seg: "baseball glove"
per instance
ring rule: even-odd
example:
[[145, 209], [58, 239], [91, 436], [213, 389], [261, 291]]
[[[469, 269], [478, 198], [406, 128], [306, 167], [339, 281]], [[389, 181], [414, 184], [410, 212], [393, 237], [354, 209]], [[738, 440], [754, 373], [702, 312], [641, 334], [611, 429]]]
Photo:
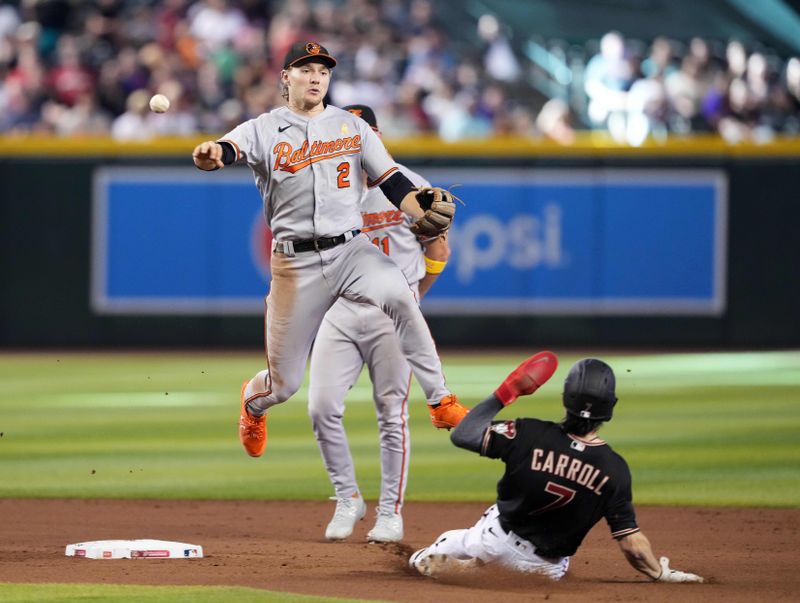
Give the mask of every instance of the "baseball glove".
[[410, 226], [411, 232], [420, 237], [435, 237], [444, 233], [450, 228], [456, 209], [453, 195], [447, 190], [435, 187], [426, 187], [418, 190], [415, 197], [419, 204], [425, 213]]

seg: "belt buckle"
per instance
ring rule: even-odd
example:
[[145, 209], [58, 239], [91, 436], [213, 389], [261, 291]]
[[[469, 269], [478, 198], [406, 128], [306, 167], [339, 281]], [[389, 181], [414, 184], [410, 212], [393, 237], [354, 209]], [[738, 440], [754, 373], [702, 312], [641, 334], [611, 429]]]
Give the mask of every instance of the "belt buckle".
[[320, 239], [314, 239], [313, 242], [314, 248], [316, 252], [320, 252], [321, 250], [319, 244]]

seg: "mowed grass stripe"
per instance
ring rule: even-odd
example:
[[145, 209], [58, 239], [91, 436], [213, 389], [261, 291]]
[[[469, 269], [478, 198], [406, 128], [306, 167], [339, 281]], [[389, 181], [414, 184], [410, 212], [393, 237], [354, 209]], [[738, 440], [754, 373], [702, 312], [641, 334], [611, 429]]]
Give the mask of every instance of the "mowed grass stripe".
[[[260, 369], [264, 360], [259, 352], [218, 355], [212, 354], [33, 353], [0, 355], [0, 459], [0, 496], [61, 497], [324, 499], [332, 493], [312, 434], [306, 408], [305, 386], [293, 399], [269, 412], [270, 448], [262, 459], [249, 459], [240, 448], [237, 437], [238, 395], [242, 380]], [[600, 432], [627, 459], [633, 471], [637, 503], [794, 506], [800, 504], [800, 358], [798, 352], [604, 355], [617, 372], [619, 403], [615, 419]], [[415, 386], [410, 404], [412, 448], [408, 500], [492, 500], [502, 465], [451, 446], [447, 433], [431, 428], [421, 391]], [[361, 486], [367, 498], [376, 499], [379, 485], [379, 446], [371, 386], [365, 372], [348, 397], [345, 419]], [[469, 406], [481, 400], [524, 358], [524, 354], [449, 354], [443, 358], [449, 384]], [[535, 416], [556, 421], [562, 417], [560, 394], [564, 377], [577, 356], [566, 353], [554, 378], [534, 395], [503, 411], [498, 417]]]
[[380, 603], [376, 601], [283, 593], [243, 587], [218, 587], [214, 586], [180, 587], [95, 584], [24, 584], [0, 583], [0, 594], [4, 603], [54, 603], [78, 601], [105, 601], [112, 600], [116, 603], [137, 603], [144, 601], [151, 603], [217, 603], [221, 601], [235, 601], [239, 603], [320, 603], [324, 602], [341, 603]]

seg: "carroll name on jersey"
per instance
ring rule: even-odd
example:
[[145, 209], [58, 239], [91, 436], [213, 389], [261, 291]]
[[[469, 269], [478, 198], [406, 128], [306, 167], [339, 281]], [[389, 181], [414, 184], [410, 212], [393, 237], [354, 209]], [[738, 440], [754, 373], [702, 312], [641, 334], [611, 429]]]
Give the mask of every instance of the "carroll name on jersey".
[[540, 448], [533, 449], [531, 468], [533, 470], [552, 474], [574, 482], [588, 489], [598, 496], [602, 494], [602, 488], [609, 479], [609, 475], [601, 474], [600, 470], [590, 464], [565, 454], [557, 454], [553, 451], [546, 451]]

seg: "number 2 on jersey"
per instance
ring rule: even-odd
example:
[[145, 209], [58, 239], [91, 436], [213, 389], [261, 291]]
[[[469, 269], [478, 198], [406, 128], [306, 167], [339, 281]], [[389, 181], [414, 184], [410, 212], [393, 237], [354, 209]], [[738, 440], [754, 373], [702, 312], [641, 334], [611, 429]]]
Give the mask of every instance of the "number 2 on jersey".
[[545, 492], [556, 496], [556, 500], [538, 509], [531, 511], [529, 515], [539, 515], [565, 506], [572, 501], [576, 494], [576, 490], [548, 481], [544, 488]]
[[339, 189], [346, 188], [350, 188], [350, 182], [348, 179], [350, 171], [350, 166], [349, 162], [343, 162], [337, 166], [337, 171], [339, 175], [337, 179], [337, 184]]

